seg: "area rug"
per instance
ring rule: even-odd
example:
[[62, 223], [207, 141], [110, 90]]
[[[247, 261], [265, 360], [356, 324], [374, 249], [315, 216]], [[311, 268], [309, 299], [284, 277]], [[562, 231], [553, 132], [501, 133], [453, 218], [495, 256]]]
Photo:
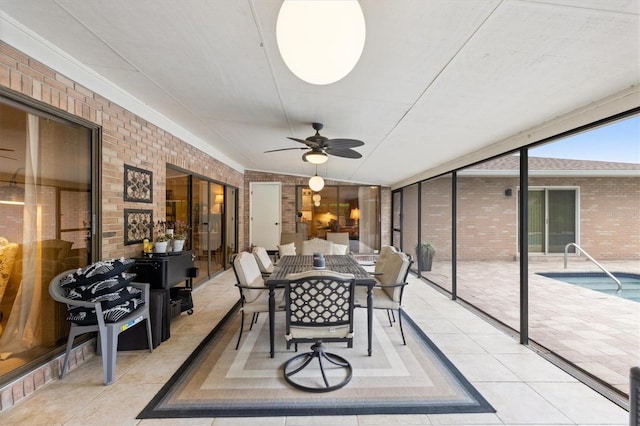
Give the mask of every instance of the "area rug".
[[[328, 393], [314, 394], [291, 388], [282, 377], [282, 364], [296, 354], [293, 347], [287, 350], [284, 338], [284, 313], [276, 313], [276, 351], [274, 359], [269, 357], [268, 315], [261, 314], [250, 332], [245, 329], [239, 349], [235, 350], [240, 321], [239, 310], [233, 309], [199, 346], [140, 414], [138, 418], [245, 417], [391, 414], [427, 414], [496, 412], [492, 407], [405, 313], [403, 319], [407, 345], [403, 345], [398, 325], [390, 326], [384, 311], [376, 311], [374, 322], [373, 356], [367, 356], [366, 309], [357, 309], [355, 317], [355, 335], [353, 348], [347, 348], [345, 343], [327, 343], [328, 349], [347, 358], [353, 366], [353, 378], [344, 388]], [[309, 350], [310, 345], [299, 344], [299, 352]]]

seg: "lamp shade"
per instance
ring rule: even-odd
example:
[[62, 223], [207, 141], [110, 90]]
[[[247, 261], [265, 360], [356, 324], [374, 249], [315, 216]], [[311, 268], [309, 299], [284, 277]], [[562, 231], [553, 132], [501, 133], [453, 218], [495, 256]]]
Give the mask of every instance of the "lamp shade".
[[310, 189], [316, 192], [317, 192], [321, 191], [324, 187], [324, 179], [320, 176], [316, 175], [312, 177], [309, 180], [308, 184]]
[[313, 150], [303, 154], [303, 156], [302, 157], [304, 161], [314, 164], [321, 164], [325, 163], [328, 159], [328, 157], [326, 153], [319, 151]]
[[358, 208], [353, 208], [355, 209], [351, 209], [350, 214], [350, 219], [356, 220], [360, 219], [360, 212]]
[[276, 37], [279, 50], [285, 64], [297, 77], [309, 83], [319, 85], [331, 84], [345, 77], [356, 65], [363, 51], [366, 34], [364, 15], [357, 0], [324, 1], [312, 0], [284, 0], [278, 15], [276, 27]]

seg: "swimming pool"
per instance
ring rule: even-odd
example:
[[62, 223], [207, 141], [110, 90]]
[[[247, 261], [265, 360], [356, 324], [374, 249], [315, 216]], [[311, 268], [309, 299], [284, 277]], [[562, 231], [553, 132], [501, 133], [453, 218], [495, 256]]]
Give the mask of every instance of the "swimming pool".
[[590, 272], [580, 273], [581, 272], [563, 273], [554, 272], [552, 273], [537, 273], [539, 275], [554, 279], [588, 289], [620, 297], [640, 303], [640, 275], [638, 274], [616, 272], [612, 273], [620, 282], [622, 286], [622, 290], [618, 292], [617, 285], [607, 274]]

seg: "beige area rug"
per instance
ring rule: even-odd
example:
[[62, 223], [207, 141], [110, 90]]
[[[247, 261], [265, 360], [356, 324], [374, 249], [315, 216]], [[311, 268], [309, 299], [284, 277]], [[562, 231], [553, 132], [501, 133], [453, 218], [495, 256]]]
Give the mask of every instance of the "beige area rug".
[[[250, 332], [245, 329], [239, 350], [234, 350], [240, 323], [240, 315], [236, 308], [228, 313], [226, 317], [210, 334], [141, 413], [137, 418], [242, 417], [380, 414], [415, 414], [496, 412], [407, 315], [402, 314], [407, 344], [403, 346], [398, 325], [390, 327], [385, 311], [377, 311], [374, 320], [373, 356], [367, 356], [366, 309], [356, 309], [354, 348], [347, 348], [345, 343], [325, 343], [329, 351], [344, 356], [353, 365], [353, 378], [344, 388], [328, 393], [309, 393], [290, 387], [282, 377], [282, 364], [296, 354], [293, 346], [287, 351], [284, 339], [284, 312], [276, 313], [276, 351], [274, 359], [269, 357], [268, 315], [262, 314]], [[309, 350], [311, 344], [299, 344], [298, 353]]]

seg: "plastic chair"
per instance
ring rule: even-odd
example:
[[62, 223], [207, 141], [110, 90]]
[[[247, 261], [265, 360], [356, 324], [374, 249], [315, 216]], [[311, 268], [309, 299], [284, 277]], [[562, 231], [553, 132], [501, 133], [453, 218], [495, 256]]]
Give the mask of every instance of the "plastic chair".
[[[289, 384], [298, 389], [311, 392], [329, 392], [343, 387], [352, 379], [352, 367], [348, 360], [341, 356], [326, 351], [323, 342], [347, 342], [350, 349], [353, 345], [353, 317], [355, 280], [352, 274], [342, 274], [332, 271], [319, 271], [314, 270], [295, 274], [288, 274], [285, 292], [286, 330], [287, 349], [293, 342], [296, 346], [300, 342], [312, 342], [311, 351], [297, 355], [285, 362], [283, 370], [285, 379]], [[307, 372], [295, 377], [315, 359], [318, 361], [322, 378], [322, 383]], [[337, 371], [342, 373], [326, 375], [324, 362], [328, 362], [333, 374]]]
[[60, 286], [60, 281], [76, 269], [60, 273], [50, 281], [49, 288], [49, 293], [54, 300], [66, 304], [69, 309], [79, 307], [94, 309], [96, 313], [98, 324], [82, 325], [71, 322], [64, 360], [60, 376], [61, 380], [66, 373], [69, 359], [75, 337], [88, 332], [98, 332], [97, 353], [101, 353], [103, 366], [104, 384], [109, 385], [113, 383], [115, 377], [118, 339], [118, 335], [141, 321], [146, 321], [146, 329], [148, 341], [149, 352], [153, 352], [150, 318], [149, 313], [149, 299], [150, 285], [141, 283], [128, 284], [141, 290], [144, 304], [136, 310], [117, 322], [105, 322], [101, 304], [66, 298], [66, 290]]

